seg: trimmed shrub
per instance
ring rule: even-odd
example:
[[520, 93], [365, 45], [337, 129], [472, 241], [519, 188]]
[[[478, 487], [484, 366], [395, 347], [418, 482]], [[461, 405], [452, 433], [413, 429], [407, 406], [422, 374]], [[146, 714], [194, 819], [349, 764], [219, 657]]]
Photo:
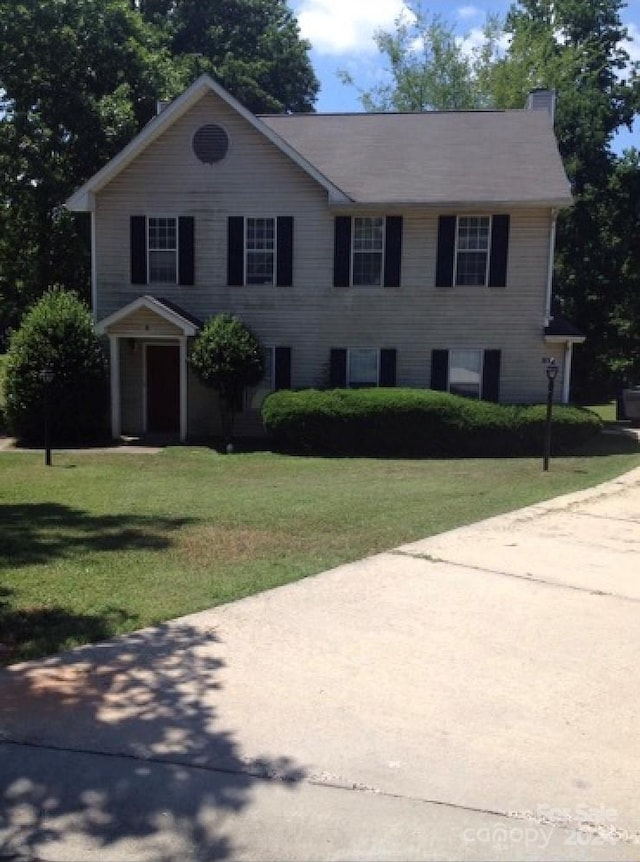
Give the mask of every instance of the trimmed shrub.
[[[391, 388], [283, 391], [272, 393], [264, 402], [262, 412], [264, 425], [273, 445], [284, 450], [335, 455], [365, 455], [407, 457], [470, 457], [532, 455], [542, 452], [546, 412], [545, 405], [510, 406], [475, 400], [430, 390]], [[577, 447], [595, 435], [602, 428], [600, 418], [588, 411], [554, 404], [552, 441], [555, 453]]]
[[[24, 442], [42, 443], [44, 429], [44, 399], [47, 394], [50, 410], [51, 431], [53, 442], [80, 442], [105, 436], [108, 407], [107, 365], [104, 351], [95, 332], [90, 312], [74, 293], [56, 287], [47, 292], [25, 315], [19, 329], [12, 334], [6, 364], [5, 392], [7, 421], [10, 431]], [[40, 372], [47, 367], [53, 371], [53, 377], [47, 393]]]
[[238, 318], [228, 313], [221, 313], [208, 320], [195, 340], [190, 358], [191, 367], [204, 385], [211, 388], [219, 393], [223, 432], [227, 442], [231, 441], [235, 414], [241, 406], [244, 388], [259, 383], [264, 373], [264, 354], [259, 341], [250, 328]]

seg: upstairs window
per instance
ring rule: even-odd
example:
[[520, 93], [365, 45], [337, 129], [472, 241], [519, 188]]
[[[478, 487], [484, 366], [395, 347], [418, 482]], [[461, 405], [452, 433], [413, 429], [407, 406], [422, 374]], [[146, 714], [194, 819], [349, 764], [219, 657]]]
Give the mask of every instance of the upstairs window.
[[130, 217], [130, 276], [132, 284], [141, 285], [157, 283], [189, 285], [195, 285], [195, 222], [193, 216], [167, 217], [136, 215]]
[[510, 218], [508, 214], [469, 216], [444, 215], [439, 217], [438, 224], [436, 270], [435, 287], [472, 286], [505, 287], [507, 283]]
[[251, 285], [270, 285], [274, 284], [275, 262], [275, 218], [246, 218], [246, 240], [245, 244], [246, 260], [246, 284]]
[[456, 286], [472, 285], [487, 285], [490, 242], [491, 220], [489, 216], [464, 216], [458, 218], [457, 229], [456, 264], [454, 282]]
[[177, 236], [177, 218], [149, 217], [147, 222], [148, 228], [148, 270], [150, 283], [164, 283], [177, 284], [177, 259], [178, 255]]
[[227, 267], [227, 283], [232, 286], [259, 285], [286, 287], [293, 286], [293, 239], [294, 221], [292, 216], [279, 216], [275, 218], [234, 216], [229, 216], [227, 234], [228, 244]]
[[385, 216], [367, 217], [337, 216], [335, 219], [333, 287], [368, 286], [400, 287], [403, 233], [403, 218], [399, 216]]
[[379, 286], [382, 282], [384, 243], [384, 217], [355, 217], [353, 228], [353, 245], [352, 282], [354, 286]]

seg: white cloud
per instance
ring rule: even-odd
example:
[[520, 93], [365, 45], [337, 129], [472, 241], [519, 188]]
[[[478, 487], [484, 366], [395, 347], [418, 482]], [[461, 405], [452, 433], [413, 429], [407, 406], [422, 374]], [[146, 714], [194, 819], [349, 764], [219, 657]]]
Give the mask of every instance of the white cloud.
[[624, 46], [630, 57], [631, 61], [640, 61], [640, 26], [634, 23], [627, 24], [628, 35], [632, 41], [626, 42]]
[[302, 36], [310, 41], [313, 47], [319, 54], [338, 55], [357, 53], [376, 53], [377, 48], [372, 38], [377, 29], [392, 30], [396, 19], [402, 14], [408, 12], [404, 0], [298, 0], [294, 5]]
[[461, 7], [457, 9], [457, 15], [460, 19], [467, 20], [471, 18], [475, 18], [481, 14], [481, 10], [474, 6], [470, 5], [466, 5]]
[[[456, 39], [464, 55], [470, 58], [487, 43], [483, 28], [475, 27], [464, 36]], [[503, 33], [497, 41], [497, 46], [498, 55], [501, 56], [507, 51], [510, 43], [510, 37]]]

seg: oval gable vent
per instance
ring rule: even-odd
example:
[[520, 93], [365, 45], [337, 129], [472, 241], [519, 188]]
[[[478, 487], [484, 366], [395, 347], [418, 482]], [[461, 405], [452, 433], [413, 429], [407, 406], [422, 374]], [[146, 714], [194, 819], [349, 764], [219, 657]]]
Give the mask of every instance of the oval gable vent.
[[193, 140], [193, 150], [197, 158], [205, 164], [213, 164], [219, 162], [226, 156], [229, 145], [229, 139], [227, 133], [221, 126], [213, 124], [208, 124], [199, 128], [195, 134]]

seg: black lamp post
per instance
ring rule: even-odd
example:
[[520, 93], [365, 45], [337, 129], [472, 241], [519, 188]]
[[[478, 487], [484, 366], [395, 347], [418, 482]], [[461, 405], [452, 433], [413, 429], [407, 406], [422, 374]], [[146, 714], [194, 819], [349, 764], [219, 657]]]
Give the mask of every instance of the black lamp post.
[[546, 419], [544, 445], [543, 470], [548, 472], [551, 447], [552, 415], [554, 384], [555, 380], [559, 372], [559, 368], [554, 358], [549, 358], [546, 362], [546, 374], [548, 381]]
[[40, 379], [43, 384], [44, 429], [45, 463], [46, 466], [51, 466], [50, 415], [50, 386], [54, 377], [53, 369], [49, 366], [45, 366], [40, 372]]

